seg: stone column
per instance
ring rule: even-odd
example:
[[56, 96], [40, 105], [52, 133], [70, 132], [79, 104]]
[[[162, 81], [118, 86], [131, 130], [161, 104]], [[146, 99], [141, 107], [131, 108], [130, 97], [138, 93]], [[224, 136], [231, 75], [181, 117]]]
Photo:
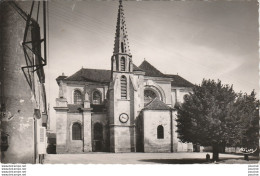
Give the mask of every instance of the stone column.
[[92, 152], [92, 138], [91, 140], [92, 135], [91, 132], [92, 134], [91, 123], [91, 110], [93, 109], [89, 108], [83, 108], [83, 142], [84, 152]]
[[68, 109], [67, 104], [67, 100], [64, 98], [57, 98], [56, 101], [56, 107], [53, 108], [56, 110], [56, 150], [57, 154], [65, 153], [68, 151], [67, 146], [67, 125], [67, 113]]
[[91, 116], [91, 112], [92, 108], [90, 108], [90, 103], [88, 95], [88, 93], [85, 94], [84, 108], [82, 109], [83, 113], [83, 117], [82, 121], [83, 127], [83, 144], [84, 152], [92, 152], [92, 138], [91, 140], [92, 135], [91, 122], [92, 124]]

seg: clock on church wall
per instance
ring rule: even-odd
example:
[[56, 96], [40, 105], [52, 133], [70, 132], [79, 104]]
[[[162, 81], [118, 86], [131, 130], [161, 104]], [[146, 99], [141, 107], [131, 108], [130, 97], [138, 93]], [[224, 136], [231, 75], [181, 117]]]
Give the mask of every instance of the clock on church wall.
[[120, 122], [125, 123], [129, 120], [129, 116], [127, 114], [123, 113], [121, 114], [120, 114], [119, 118]]

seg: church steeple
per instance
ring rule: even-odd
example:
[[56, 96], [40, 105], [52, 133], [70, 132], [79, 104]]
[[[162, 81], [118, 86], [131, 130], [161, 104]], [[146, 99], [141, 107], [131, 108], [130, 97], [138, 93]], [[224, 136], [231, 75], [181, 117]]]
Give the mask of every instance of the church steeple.
[[122, 0], [119, 0], [119, 6], [117, 20], [116, 31], [115, 36], [114, 49], [113, 54], [111, 60], [111, 68], [113, 72], [126, 72], [130, 73], [133, 72], [132, 56], [130, 52], [128, 38], [126, 28], [124, 13], [122, 2]]
[[118, 11], [117, 22], [115, 38], [114, 47], [114, 51], [113, 53], [114, 55], [119, 53], [122, 54], [126, 54], [130, 56], [131, 56], [130, 49], [129, 50], [129, 45], [127, 33], [125, 20], [124, 13], [123, 5], [122, 4], [122, 0], [119, 0], [119, 6]]
[[129, 48], [123, 7], [122, 0], [119, 0], [119, 6], [117, 19], [115, 39], [114, 48], [113, 54], [111, 58], [111, 80], [109, 88], [109, 117], [110, 143], [110, 151], [115, 152], [130, 152], [134, 150], [135, 146], [135, 142], [131, 140], [134, 135], [134, 127], [133, 129], [135, 118], [133, 108], [134, 103], [136, 95], [134, 95], [133, 81], [134, 79], [133, 67], [132, 58]]

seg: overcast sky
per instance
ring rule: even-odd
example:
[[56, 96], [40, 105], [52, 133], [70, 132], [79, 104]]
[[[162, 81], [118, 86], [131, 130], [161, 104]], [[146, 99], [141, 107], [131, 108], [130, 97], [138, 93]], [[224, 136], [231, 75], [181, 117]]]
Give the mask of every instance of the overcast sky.
[[[258, 38], [258, 10], [257, 1], [236, 1], [230, 2], [217, 1], [213, 2], [199, 1], [192, 1], [188, 2], [178, 1], [123, 1], [130, 49], [133, 56], [133, 62], [138, 66], [145, 59], [161, 71], [161, 72], [171, 74], [178, 74], [189, 81], [195, 84], [200, 84], [203, 78], [210, 79], [219, 79], [226, 84], [233, 84], [235, 91], [250, 92], [254, 89], [258, 91]], [[52, 106], [55, 106], [55, 100], [58, 96], [58, 86], [55, 80], [63, 72], [68, 76], [83, 68], [110, 69], [110, 60], [112, 55], [114, 42], [118, 5], [118, 1], [53, 1], [48, 3], [49, 21], [49, 52], [48, 65], [46, 69], [47, 75], [47, 90], [51, 109], [53, 114]]]

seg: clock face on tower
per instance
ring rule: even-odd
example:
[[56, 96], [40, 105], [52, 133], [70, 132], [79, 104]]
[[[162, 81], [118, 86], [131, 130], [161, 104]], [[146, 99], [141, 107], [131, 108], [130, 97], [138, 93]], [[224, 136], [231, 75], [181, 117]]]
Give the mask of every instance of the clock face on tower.
[[120, 122], [125, 123], [129, 120], [129, 116], [127, 114], [123, 113], [121, 114], [120, 114], [119, 118]]

